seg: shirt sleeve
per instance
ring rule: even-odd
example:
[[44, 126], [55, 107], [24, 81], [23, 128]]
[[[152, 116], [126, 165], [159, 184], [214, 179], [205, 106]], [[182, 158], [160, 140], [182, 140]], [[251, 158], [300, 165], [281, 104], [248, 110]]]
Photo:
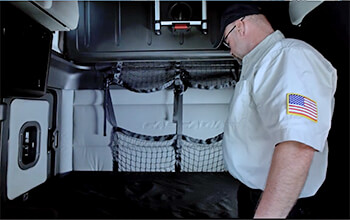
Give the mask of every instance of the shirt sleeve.
[[297, 141], [305, 144], [319, 151], [323, 151], [331, 124], [334, 101], [334, 94], [336, 86], [336, 71], [326, 59], [312, 48], [294, 47], [292, 48], [286, 48], [276, 52], [275, 55], [264, 59], [255, 76], [252, 88], [252, 95], [262, 122], [276, 145], [285, 141]]

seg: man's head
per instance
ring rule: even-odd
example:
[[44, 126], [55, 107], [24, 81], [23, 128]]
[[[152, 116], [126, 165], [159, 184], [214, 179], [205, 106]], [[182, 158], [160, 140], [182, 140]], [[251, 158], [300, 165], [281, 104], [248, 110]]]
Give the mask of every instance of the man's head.
[[230, 48], [231, 55], [240, 59], [241, 59], [255, 47], [259, 43], [267, 36], [273, 32], [273, 30], [270, 24], [266, 18], [262, 13], [260, 8], [256, 4], [237, 2], [226, 9], [222, 15], [221, 22], [221, 35], [222, 43]]

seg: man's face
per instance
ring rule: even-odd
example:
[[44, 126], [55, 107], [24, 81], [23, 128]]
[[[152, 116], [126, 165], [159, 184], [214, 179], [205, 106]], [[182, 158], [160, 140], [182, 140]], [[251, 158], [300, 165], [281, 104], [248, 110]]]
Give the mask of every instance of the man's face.
[[237, 59], [241, 59], [241, 57], [239, 55], [238, 38], [236, 31], [237, 33], [236, 27], [237, 29], [236, 22], [238, 21], [236, 21], [226, 26], [224, 33], [224, 45], [225, 45], [230, 48], [230, 53], [233, 57]]

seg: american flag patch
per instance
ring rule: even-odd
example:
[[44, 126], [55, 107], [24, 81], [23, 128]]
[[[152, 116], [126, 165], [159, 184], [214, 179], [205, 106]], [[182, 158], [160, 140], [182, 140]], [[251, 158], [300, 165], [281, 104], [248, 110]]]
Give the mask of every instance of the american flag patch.
[[318, 117], [317, 104], [316, 102], [307, 97], [297, 94], [292, 93], [288, 93], [287, 96], [287, 114], [301, 116], [311, 120], [315, 122], [317, 122]]

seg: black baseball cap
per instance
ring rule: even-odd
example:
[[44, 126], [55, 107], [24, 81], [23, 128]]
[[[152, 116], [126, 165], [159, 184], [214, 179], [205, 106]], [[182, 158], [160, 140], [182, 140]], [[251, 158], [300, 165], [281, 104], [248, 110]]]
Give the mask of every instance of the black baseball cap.
[[231, 5], [227, 8], [224, 11], [221, 17], [220, 28], [220, 37], [217, 42], [215, 47], [216, 47], [220, 46], [222, 42], [224, 37], [224, 33], [226, 26], [235, 21], [245, 16], [256, 14], [262, 14], [262, 11], [260, 7], [253, 3], [238, 2]]

